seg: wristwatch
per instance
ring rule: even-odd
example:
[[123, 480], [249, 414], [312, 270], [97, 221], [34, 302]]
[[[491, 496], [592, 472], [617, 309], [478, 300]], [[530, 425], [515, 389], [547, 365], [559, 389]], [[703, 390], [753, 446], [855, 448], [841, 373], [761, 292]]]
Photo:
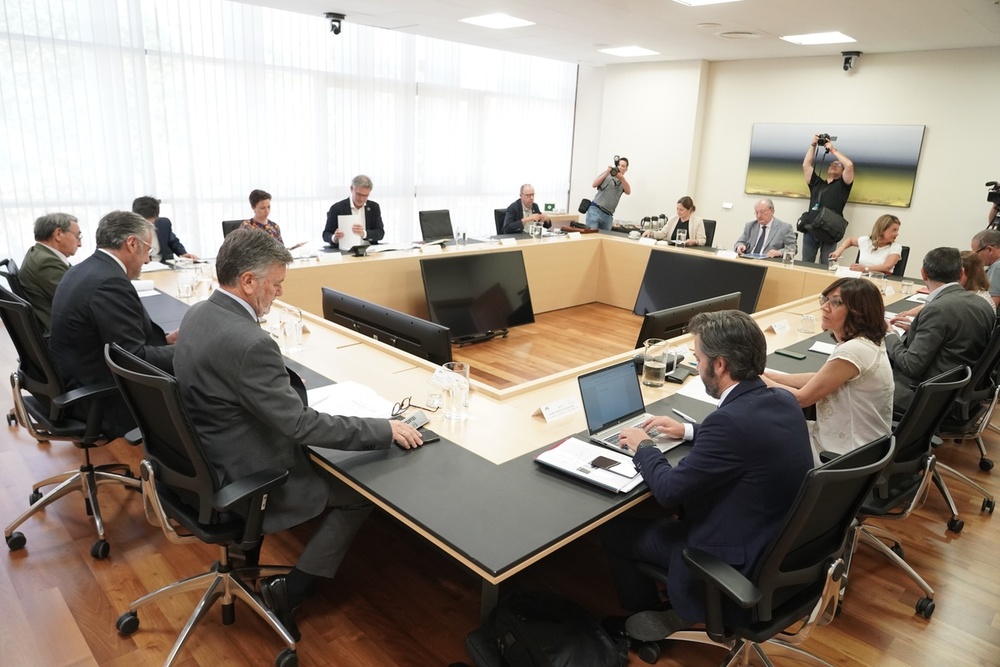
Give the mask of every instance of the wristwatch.
[[636, 448], [636, 452], [644, 448], [651, 447], [655, 447], [655, 443], [650, 439], [644, 439], [638, 444]]

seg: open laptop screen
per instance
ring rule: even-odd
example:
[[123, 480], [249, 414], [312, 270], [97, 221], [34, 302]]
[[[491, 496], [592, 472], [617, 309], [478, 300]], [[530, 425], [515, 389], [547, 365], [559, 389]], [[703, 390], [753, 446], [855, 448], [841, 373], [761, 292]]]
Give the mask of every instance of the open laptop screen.
[[643, 413], [645, 409], [640, 386], [632, 359], [579, 376], [578, 380], [584, 410], [590, 433], [595, 433], [607, 427]]

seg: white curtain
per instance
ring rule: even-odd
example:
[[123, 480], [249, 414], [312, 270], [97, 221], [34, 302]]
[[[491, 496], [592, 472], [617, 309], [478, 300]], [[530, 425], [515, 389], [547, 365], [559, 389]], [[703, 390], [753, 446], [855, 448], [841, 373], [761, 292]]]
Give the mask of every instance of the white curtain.
[[405, 244], [419, 237], [417, 210], [449, 208], [455, 227], [476, 236], [494, 233], [493, 211], [516, 200], [521, 183], [533, 183], [537, 202], [567, 207], [576, 76], [575, 65], [347, 24], [339, 36], [332, 35], [324, 18], [218, 0], [3, 0], [0, 16], [0, 255], [20, 259], [32, 240], [32, 221], [46, 212], [63, 211], [77, 215], [86, 235], [79, 259], [91, 253], [97, 221], [110, 210], [129, 208], [135, 196], [152, 195], [163, 200], [161, 214], [173, 219], [175, 231], [191, 252], [213, 257], [222, 240], [221, 221], [251, 217], [247, 194], [256, 187], [273, 194], [271, 218], [280, 224], [286, 244], [308, 240], [318, 246], [329, 205], [348, 196], [351, 177], [362, 172], [374, 180], [372, 198], [382, 206], [387, 242]]

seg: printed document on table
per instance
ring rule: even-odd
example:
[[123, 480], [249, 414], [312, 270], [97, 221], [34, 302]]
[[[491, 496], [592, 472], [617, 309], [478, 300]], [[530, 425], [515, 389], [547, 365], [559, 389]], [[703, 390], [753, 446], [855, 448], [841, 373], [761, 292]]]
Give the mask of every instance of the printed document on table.
[[308, 390], [307, 395], [309, 402], [309, 406], [320, 412], [331, 415], [360, 417], [381, 418], [387, 419], [391, 417], [393, 403], [380, 396], [371, 388], [362, 384], [351, 381], [347, 381]]
[[677, 394], [685, 396], [711, 404], [714, 407], [718, 406], [718, 399], [712, 397], [708, 395], [700, 376], [695, 375], [690, 377], [684, 384]]
[[[538, 455], [535, 461], [606, 489], [617, 492], [629, 492], [643, 481], [641, 475], [635, 470], [630, 455], [615, 452], [603, 447], [584, 442], [574, 436], [556, 446]], [[606, 468], [596, 467], [591, 463], [599, 458], [610, 459], [616, 462], [613, 466]]]

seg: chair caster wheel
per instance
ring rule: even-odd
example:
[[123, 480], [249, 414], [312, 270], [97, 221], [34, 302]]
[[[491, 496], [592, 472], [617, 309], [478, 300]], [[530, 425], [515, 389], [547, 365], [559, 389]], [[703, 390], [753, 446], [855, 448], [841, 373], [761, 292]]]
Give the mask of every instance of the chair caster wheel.
[[41, 491], [36, 490], [32, 492], [29, 496], [29, 505], [32, 505], [36, 503], [41, 499], [43, 495]]
[[964, 527], [964, 521], [960, 519], [953, 518], [948, 521], [947, 528], [950, 531], [957, 534], [961, 532]]
[[935, 608], [935, 604], [930, 598], [924, 597], [919, 600], [916, 605], [916, 612], [925, 618], [930, 620]]
[[5, 538], [8, 548], [12, 551], [23, 549], [26, 544], [26, 539], [22, 532], [13, 532], [11, 535]]
[[661, 648], [659, 642], [636, 642], [631, 646], [636, 652], [639, 658], [644, 662], [648, 664], [654, 664], [658, 661], [661, 654]]
[[896, 543], [889, 548], [894, 553], [900, 558], [905, 560], [904, 549], [899, 543]]
[[115, 627], [119, 634], [126, 637], [131, 635], [138, 630], [140, 623], [136, 612], [130, 611], [122, 614], [115, 622]]
[[7, 421], [9, 427], [17, 427], [17, 420], [15, 415], [9, 412], [6, 417]]
[[982, 471], [990, 471], [994, 466], [993, 460], [986, 458], [982, 458], [979, 463], [979, 466]]
[[275, 658], [275, 667], [298, 667], [298, 658], [296, 652], [291, 649], [285, 649]]
[[981, 511], [986, 512], [993, 513], [995, 508], [995, 500], [989, 499], [984, 499], [981, 507]]
[[92, 546], [90, 551], [91, 555], [94, 559], [102, 560], [108, 557], [110, 553], [110, 544], [105, 540], [102, 539], [95, 542]]

